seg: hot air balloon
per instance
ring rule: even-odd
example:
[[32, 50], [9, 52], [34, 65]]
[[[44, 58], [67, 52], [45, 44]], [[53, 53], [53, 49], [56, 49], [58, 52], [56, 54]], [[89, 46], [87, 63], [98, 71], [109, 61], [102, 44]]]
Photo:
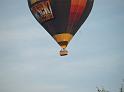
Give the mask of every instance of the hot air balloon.
[[64, 56], [68, 54], [68, 51], [66, 49], [67, 46], [73, 37], [79, 29], [81, 26], [85, 21], [89, 15], [91, 11], [93, 4], [94, 0], [28, 0], [28, 2], [29, 8], [35, 18], [43, 27], [55, 40], [60, 46], [62, 48], [60, 52], [60, 56]]

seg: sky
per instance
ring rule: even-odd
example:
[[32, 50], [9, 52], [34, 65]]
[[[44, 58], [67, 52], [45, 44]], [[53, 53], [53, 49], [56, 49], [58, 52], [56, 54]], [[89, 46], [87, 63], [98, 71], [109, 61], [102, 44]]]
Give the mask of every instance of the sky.
[[0, 92], [97, 92], [96, 87], [103, 87], [111, 92], [119, 92], [119, 89], [124, 78], [124, 9], [124, 0], [95, 0], [94, 5], [92, 11], [90, 15], [86, 21], [71, 41], [68, 47], [69, 55], [65, 57], [60, 57], [58, 53], [59, 53], [60, 47], [53, 39], [34, 18], [28, 8], [27, 0], [1, 0], [0, 7]]

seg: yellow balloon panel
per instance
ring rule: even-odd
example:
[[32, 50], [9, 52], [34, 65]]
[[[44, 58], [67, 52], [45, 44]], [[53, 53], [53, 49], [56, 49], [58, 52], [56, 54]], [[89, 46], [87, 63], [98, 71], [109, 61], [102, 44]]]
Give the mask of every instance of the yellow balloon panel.
[[31, 4], [33, 4], [39, 0], [31, 0]]

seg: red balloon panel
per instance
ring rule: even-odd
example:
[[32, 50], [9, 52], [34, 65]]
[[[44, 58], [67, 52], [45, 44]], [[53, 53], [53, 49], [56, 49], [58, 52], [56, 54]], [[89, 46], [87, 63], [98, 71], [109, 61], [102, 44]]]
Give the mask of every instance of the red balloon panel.
[[88, 0], [71, 0], [70, 14], [69, 17], [68, 26], [67, 31], [72, 31], [72, 29], [74, 25], [75, 24], [79, 21], [85, 8], [87, 1]]

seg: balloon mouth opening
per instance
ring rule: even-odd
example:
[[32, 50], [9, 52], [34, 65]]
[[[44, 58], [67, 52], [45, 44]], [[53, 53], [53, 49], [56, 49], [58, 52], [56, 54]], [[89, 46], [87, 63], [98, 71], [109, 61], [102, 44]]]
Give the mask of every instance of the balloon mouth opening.
[[64, 56], [68, 55], [68, 51], [64, 48], [63, 47], [60, 51], [60, 56]]

